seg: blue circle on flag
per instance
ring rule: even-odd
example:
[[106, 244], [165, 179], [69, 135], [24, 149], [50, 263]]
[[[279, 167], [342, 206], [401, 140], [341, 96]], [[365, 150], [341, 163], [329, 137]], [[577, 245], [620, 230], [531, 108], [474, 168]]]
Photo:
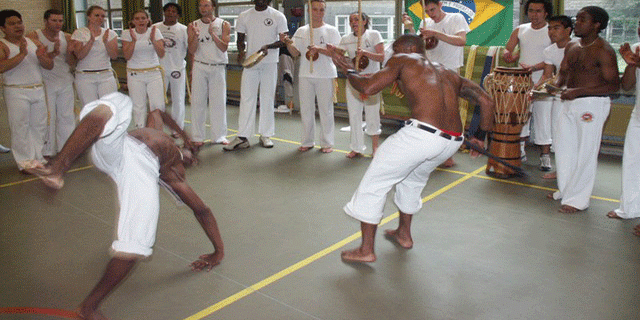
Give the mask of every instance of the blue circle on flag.
[[449, 1], [443, 0], [442, 3], [443, 4], [442, 9], [444, 12], [453, 13], [461, 13], [466, 20], [468, 24], [471, 24], [475, 16], [476, 10], [475, 0], [459, 0]]

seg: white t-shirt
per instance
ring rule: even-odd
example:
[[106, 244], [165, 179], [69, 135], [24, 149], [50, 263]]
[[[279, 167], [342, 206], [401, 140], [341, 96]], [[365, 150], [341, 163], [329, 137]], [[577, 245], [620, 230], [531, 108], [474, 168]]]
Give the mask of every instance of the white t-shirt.
[[162, 33], [165, 51], [165, 56], [159, 60], [166, 72], [179, 71], [186, 67], [186, 63], [185, 59], [187, 52], [188, 42], [187, 27], [181, 23], [177, 23], [171, 26], [167, 26], [163, 22], [159, 22], [153, 25]]
[[561, 63], [564, 57], [565, 48], [559, 48], [555, 42], [553, 44], [544, 49], [543, 53], [544, 59], [544, 64], [554, 65], [556, 69], [555, 70], [556, 74], [559, 71]]
[[[246, 34], [247, 48], [246, 55], [248, 56], [258, 51], [261, 47], [275, 42], [279, 40], [279, 34], [288, 32], [288, 28], [286, 18], [283, 13], [269, 6], [264, 11], [258, 11], [252, 8], [239, 14], [236, 26], [236, 32]], [[268, 54], [260, 63], [278, 63], [279, 49], [269, 49]]]
[[[293, 44], [301, 54], [299, 72], [299, 77], [314, 78], [337, 78], [337, 70], [330, 57], [319, 53], [319, 58], [313, 62], [313, 73], [310, 72], [310, 62], [305, 57], [310, 42], [309, 25], [306, 25], [299, 28], [294, 35], [293, 40]], [[313, 28], [314, 45], [322, 48], [326, 48], [326, 44], [338, 45], [341, 39], [338, 29], [325, 23], [324, 25], [318, 28]]]
[[[361, 50], [369, 52], [376, 53], [375, 47], [383, 41], [381, 34], [376, 30], [366, 29], [361, 38]], [[358, 37], [353, 33], [350, 33], [342, 37], [338, 47], [345, 50], [350, 58], [353, 59], [356, 55], [358, 41]], [[368, 74], [376, 72], [380, 70], [380, 63], [369, 59], [369, 64], [364, 70], [360, 70], [363, 74]]]
[[209, 32], [209, 27], [212, 22], [213, 26], [213, 32], [220, 37], [222, 36], [222, 27], [224, 20], [216, 17], [211, 23], [204, 24], [201, 19], [194, 21], [197, 28], [199, 28], [200, 32], [198, 40], [199, 42], [198, 47], [194, 55], [194, 60], [211, 64], [228, 64], [228, 58], [227, 51], [222, 51], [218, 48]]
[[[440, 40], [438, 44], [435, 48], [426, 51], [427, 57], [432, 61], [443, 64], [447, 68], [455, 70], [464, 65], [464, 53], [463, 46], [455, 46]], [[459, 13], [445, 13], [445, 17], [440, 22], [436, 23], [433, 19], [429, 18], [425, 19], [420, 25], [422, 29], [426, 22], [426, 29], [432, 29], [448, 35], [454, 35], [460, 32], [468, 33], [470, 29], [464, 17]]]
[[[520, 56], [519, 63], [523, 63], [529, 65], [534, 65], [544, 60], [543, 53], [544, 49], [551, 45], [551, 41], [548, 35], [548, 23], [542, 28], [536, 30], [531, 27], [531, 23], [530, 23], [520, 25], [518, 35], [520, 50]], [[542, 76], [543, 70], [539, 70], [532, 73], [532, 80], [535, 84], [540, 78]]]
[[[142, 35], [133, 29], [136, 37], [136, 39], [133, 53], [131, 57], [127, 62], [127, 67], [138, 69], [154, 67], [159, 66], [160, 64], [159, 58], [151, 40], [151, 31], [154, 28], [148, 28]], [[129, 29], [122, 31], [121, 41], [126, 42], [132, 42], [133, 40]], [[164, 39], [159, 29], [155, 29], [155, 39], [158, 40]]]
[[[100, 35], [96, 37], [92, 46], [88, 54], [82, 59], [78, 61], [76, 68], [78, 70], [96, 70], [111, 69], [111, 62], [104, 43], [103, 40], [103, 35], [106, 29], [102, 28], [101, 29]], [[84, 45], [90, 40], [91, 34], [90, 30], [86, 27], [75, 30], [70, 39], [79, 41]], [[118, 37], [117, 34], [113, 30], [109, 30], [108, 42]]]
[[[1, 74], [3, 78], [4, 84], [11, 85], [30, 85], [42, 83], [42, 77], [40, 72], [39, 63], [36, 53], [37, 47], [31, 39], [26, 38], [27, 44], [27, 54], [19, 64]], [[20, 50], [19, 46], [3, 38], [0, 39], [9, 49], [9, 54], [8, 59], [12, 58], [19, 54]]]
[[[54, 65], [52, 70], [48, 70], [41, 68], [42, 77], [46, 82], [53, 81], [59, 81], [69, 83], [73, 82], [73, 76], [70, 71], [70, 67], [67, 62], [67, 40], [64, 32], [59, 31], [58, 36], [60, 43], [59, 49], [60, 53], [54, 58]], [[55, 45], [55, 43], [49, 40], [43, 33], [41, 29], [37, 29], [36, 32], [39, 41], [47, 48], [47, 52], [53, 52]]]

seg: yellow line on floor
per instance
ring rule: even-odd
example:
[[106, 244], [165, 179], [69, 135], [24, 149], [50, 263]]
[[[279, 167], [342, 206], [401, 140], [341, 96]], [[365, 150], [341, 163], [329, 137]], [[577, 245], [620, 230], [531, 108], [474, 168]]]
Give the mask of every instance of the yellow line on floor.
[[[186, 320], [192, 320], [201, 319], [208, 316], [225, 307], [275, 282], [296, 271], [325, 256], [339, 249], [345, 245], [361, 237], [361, 232], [357, 232], [321, 251], [301, 261], [296, 263], [285, 269], [235, 294], [185, 319]], [[480, 172], [486, 168], [484, 166], [467, 174], [462, 177], [422, 199], [423, 203], [431, 200], [454, 187], [475, 176]], [[379, 227], [397, 218], [400, 214], [397, 212], [383, 219], [379, 225]]]
[[[35, 177], [31, 177], [33, 178], [28, 178], [23, 180], [12, 182], [0, 185], [0, 188], [8, 187], [17, 185], [33, 181], [39, 180], [39, 178]], [[88, 169], [93, 167], [93, 165], [89, 165], [89, 166], [82, 167], [66, 171], [68, 172], [66, 173], [70, 173]]]

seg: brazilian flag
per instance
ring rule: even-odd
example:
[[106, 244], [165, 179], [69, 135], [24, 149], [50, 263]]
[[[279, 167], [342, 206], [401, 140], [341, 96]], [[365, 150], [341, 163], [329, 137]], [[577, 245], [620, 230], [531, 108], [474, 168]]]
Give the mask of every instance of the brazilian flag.
[[[467, 35], [467, 45], [496, 46], [503, 46], [508, 40], [513, 28], [513, 0], [441, 0], [443, 7], [443, 11], [452, 13], [457, 12], [462, 14], [465, 18], [470, 27], [471, 31]], [[420, 25], [422, 18], [422, 8], [420, 0], [405, 0], [405, 11], [412, 19], [416, 28]]]

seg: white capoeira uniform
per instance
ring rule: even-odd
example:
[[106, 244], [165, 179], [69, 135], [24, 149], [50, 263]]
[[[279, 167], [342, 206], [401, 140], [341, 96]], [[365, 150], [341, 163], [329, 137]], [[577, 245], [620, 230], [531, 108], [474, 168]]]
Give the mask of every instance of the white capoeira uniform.
[[[349, 117], [350, 131], [350, 146], [351, 150], [362, 154], [366, 149], [364, 138], [364, 133], [368, 135], [379, 135], [381, 132], [380, 115], [381, 97], [380, 93], [366, 97], [363, 101], [361, 93], [354, 89], [347, 80], [346, 97]], [[361, 37], [361, 49], [365, 51], [376, 53], [375, 47], [383, 41], [379, 31], [367, 29]], [[353, 32], [342, 37], [338, 47], [346, 51], [350, 59], [355, 58], [358, 45], [357, 37]], [[360, 71], [360, 74], [371, 74], [380, 70], [380, 63], [369, 59], [369, 63], [366, 69]], [[362, 119], [363, 109], [365, 114], [366, 124], [365, 131], [361, 130], [363, 118]]]
[[[65, 32], [59, 31], [58, 38], [60, 42], [59, 49], [60, 53], [54, 59], [54, 65], [52, 70], [47, 70], [41, 67], [41, 71], [46, 91], [46, 96], [49, 115], [49, 122], [43, 151], [43, 155], [48, 156], [52, 156], [59, 152], [66, 141], [71, 134], [75, 127], [75, 118], [74, 109], [75, 99], [73, 85], [74, 78], [67, 62], [67, 43]], [[49, 40], [39, 28], [36, 32], [39, 41], [51, 52], [54, 50], [55, 43]]]
[[[530, 65], [534, 65], [544, 61], [543, 50], [552, 44], [548, 34], [548, 24], [545, 23], [545, 26], [539, 29], [533, 29], [530, 22], [519, 26], [518, 36], [520, 49], [520, 56], [519, 63]], [[549, 123], [550, 119], [542, 119], [538, 120], [536, 117], [539, 103], [543, 109], [540, 112], [540, 116], [545, 116], [549, 115], [551, 105], [540, 101], [535, 101], [531, 104], [532, 116], [534, 122], [539, 121]], [[533, 72], [531, 76], [533, 83], [537, 83], [543, 74], [543, 70], [539, 70], [534, 72]], [[530, 120], [523, 127], [521, 134], [521, 137], [526, 137], [530, 135]]]
[[571, 100], [565, 100], [561, 102], [561, 108], [557, 126], [555, 157], [557, 168], [557, 181], [559, 190], [552, 194], [555, 200], [561, 199], [561, 204], [570, 206], [582, 211], [589, 206], [590, 197], [595, 183], [595, 177], [603, 127], [610, 110], [610, 97], [582, 97]]
[[[88, 54], [82, 59], [77, 62], [75, 76], [75, 81], [76, 91], [80, 100], [83, 105], [95, 100], [104, 95], [117, 91], [117, 79], [115, 78], [110, 59], [103, 41], [103, 36], [106, 29], [102, 28], [100, 35], [96, 37], [92, 46]], [[83, 45], [88, 42], [91, 36], [91, 32], [88, 28], [84, 27], [76, 30], [72, 35], [71, 39], [78, 41]], [[117, 35], [113, 30], [109, 30], [108, 42], [117, 37]]]
[[[351, 200], [344, 207], [345, 213], [360, 221], [371, 224], [379, 224], [382, 218], [384, 205], [386, 201], [388, 192], [395, 186], [395, 192], [394, 201], [401, 213], [416, 214], [422, 207], [421, 194], [427, 182], [431, 172], [456, 152], [462, 143], [463, 137], [452, 137], [446, 134], [441, 135], [442, 131], [428, 124], [412, 119], [410, 123], [388, 138], [382, 143], [360, 183]], [[432, 132], [419, 128], [419, 125], [428, 127]]]
[[117, 92], [103, 96], [100, 100], [85, 105], [80, 115], [81, 119], [101, 104], [108, 106], [113, 114], [106, 124], [99, 138], [91, 148], [91, 157], [96, 167], [110, 176], [116, 183], [120, 208], [116, 237], [110, 248], [117, 254], [122, 253], [139, 255], [146, 257], [152, 255], [152, 247], [155, 241], [159, 211], [159, 175], [160, 165], [157, 156], [142, 142], [129, 135], [127, 129], [131, 121], [132, 109], [132, 102], [130, 98], [123, 94]]
[[[3, 78], [5, 104], [7, 108], [11, 135], [11, 150], [19, 170], [31, 167], [35, 165], [34, 161], [43, 161], [43, 151], [48, 119], [43, 81], [39, 68], [39, 61], [36, 55], [37, 47], [31, 39], [26, 38], [28, 53], [18, 65], [2, 74]], [[1, 37], [0, 39], [9, 49], [9, 59], [19, 54], [20, 50], [19, 46]]]
[[[163, 70], [160, 65], [159, 57], [151, 40], [151, 32], [154, 28], [147, 28], [146, 33], [140, 34], [133, 30], [136, 34], [136, 38], [134, 50], [132, 56], [127, 62], [127, 82], [129, 93], [133, 103], [133, 119], [136, 128], [140, 128], [145, 127], [147, 114], [147, 99], [149, 102], [149, 112], [157, 109], [165, 111], [165, 95]], [[125, 30], [122, 34], [121, 40], [124, 42], [132, 42], [133, 40], [129, 30]], [[155, 32], [155, 41], [164, 39], [161, 33], [157, 28]]]
[[[464, 65], [464, 50], [463, 46], [455, 46], [440, 40], [438, 44], [435, 48], [426, 51], [426, 55], [429, 60], [440, 63], [449, 69], [459, 72], [459, 68]], [[449, 35], [454, 35], [460, 32], [464, 32], [467, 33], [471, 31], [467, 22], [463, 15], [459, 13], [445, 13], [444, 17], [440, 22], [436, 23], [432, 18], [428, 18], [422, 21], [419, 28], [423, 28], [430, 29]]]
[[[617, 215], [624, 219], [640, 218], [640, 139], [636, 138], [640, 136], [640, 97], [640, 80], [640, 69], [636, 68], [635, 72], [636, 78], [636, 99], [635, 106], [630, 118], [625, 138], [622, 165], [622, 193], [620, 199], [620, 207], [614, 210]], [[632, 51], [635, 52], [640, 43], [632, 46]]]
[[[320, 141], [322, 147], [333, 147], [334, 141], [333, 79], [337, 78], [337, 70], [330, 57], [320, 54], [318, 59], [313, 62], [313, 73], [310, 69], [310, 62], [304, 57], [310, 43], [309, 32], [309, 24], [299, 28], [293, 36], [293, 44], [301, 54], [298, 81], [299, 89], [300, 110], [303, 132], [301, 142], [302, 147], [314, 147], [315, 127], [315, 99], [317, 101], [322, 131]], [[314, 45], [318, 47], [326, 47], [326, 44], [338, 45], [341, 37], [336, 27], [327, 24], [317, 28], [313, 28]]]
[[[553, 139], [556, 128], [556, 121], [559, 115], [560, 105], [560, 99], [556, 97], [546, 97], [535, 101], [535, 106], [532, 110], [532, 115], [535, 119], [533, 124], [534, 130], [534, 144], [539, 145], [548, 145], [553, 144]], [[554, 43], [543, 50], [544, 63], [550, 65], [554, 65], [557, 73], [564, 56], [564, 48], [558, 48], [557, 44]]]
[[[206, 136], [205, 129], [206, 115], [208, 106], [211, 129], [211, 140], [215, 143], [226, 141], [227, 128], [226, 109], [226, 65], [228, 61], [227, 51], [222, 51], [218, 48], [209, 32], [209, 24], [204, 24], [200, 18], [194, 22], [196, 26], [200, 31], [198, 48], [195, 53], [192, 74], [192, 108], [191, 112], [192, 124], [192, 138], [194, 142], [203, 142]], [[222, 37], [222, 27], [224, 20], [216, 17], [212, 22], [214, 31], [218, 36]]]
[[[241, 84], [241, 97], [239, 109], [238, 130], [238, 137], [252, 137], [255, 130], [255, 122], [258, 91], [260, 95], [260, 111], [258, 133], [265, 137], [272, 137], [275, 133], [274, 103], [277, 78], [279, 49], [268, 49], [268, 54], [257, 64], [249, 68], [245, 68], [242, 73]], [[247, 46], [246, 57], [252, 55], [265, 45], [273, 43], [279, 40], [279, 34], [289, 32], [285, 15], [269, 5], [264, 11], [257, 11], [254, 7], [239, 14], [236, 26], [236, 32], [246, 34]]]
[[186, 74], [186, 58], [188, 44], [187, 27], [181, 23], [177, 23], [171, 26], [165, 25], [162, 21], [153, 25], [162, 33], [164, 43], [165, 53], [164, 57], [160, 59], [160, 63], [164, 69], [165, 73], [164, 81], [165, 87], [165, 92], [169, 87], [171, 91], [171, 116], [180, 128], [184, 128], [185, 112]]

